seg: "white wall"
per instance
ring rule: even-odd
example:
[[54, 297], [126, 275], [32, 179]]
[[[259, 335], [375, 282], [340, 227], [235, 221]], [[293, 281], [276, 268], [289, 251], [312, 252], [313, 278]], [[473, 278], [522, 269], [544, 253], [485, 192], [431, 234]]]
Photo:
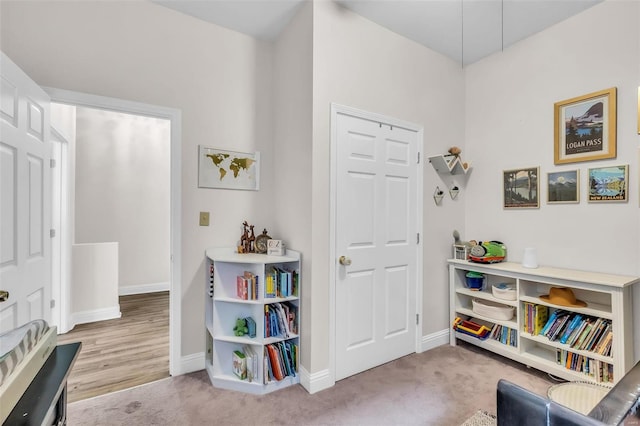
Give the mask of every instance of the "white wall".
[[169, 284], [170, 278], [170, 216], [170, 120], [81, 107], [77, 111], [76, 126], [75, 243], [119, 242], [119, 279], [116, 284], [125, 290], [132, 287], [143, 289], [145, 285]]
[[[313, 19], [311, 2], [302, 7], [276, 42], [274, 46], [274, 109], [274, 141], [273, 158], [274, 188], [273, 201], [270, 205], [274, 213], [273, 219], [274, 227], [269, 234], [274, 238], [282, 238], [287, 246], [302, 253], [302, 281], [304, 285], [301, 292], [301, 348], [311, 348], [311, 335], [310, 331], [312, 306], [310, 286], [306, 285], [310, 276], [312, 260], [311, 243], [311, 172], [312, 112], [312, 37]], [[304, 349], [301, 352], [301, 364], [306, 367], [310, 365], [311, 351]]]
[[[182, 294], [182, 357], [204, 351], [203, 324], [204, 249], [210, 246], [228, 246], [240, 238], [242, 220], [247, 220], [258, 228], [269, 227], [270, 212], [263, 207], [270, 201], [268, 189], [257, 192], [204, 189], [197, 189], [197, 144], [230, 150], [272, 152], [271, 46], [236, 32], [209, 24], [146, 1], [105, 2], [101, 1], [66, 2], [58, 1], [2, 2], [0, 6], [0, 49], [41, 85], [180, 109], [182, 113]], [[201, 228], [198, 224], [199, 211], [211, 211], [211, 226]], [[261, 188], [271, 188], [271, 173], [261, 175]], [[262, 170], [271, 170], [270, 155], [263, 155]]]
[[[469, 180], [466, 215], [467, 236], [478, 240], [497, 239], [507, 244], [509, 261], [521, 261], [524, 247], [537, 247], [539, 264], [544, 265], [631, 275], [640, 275], [640, 246], [638, 171], [637, 97], [640, 83], [640, 3], [635, 1], [606, 1], [541, 33], [466, 68], [466, 145], [476, 168]], [[558, 165], [554, 165], [554, 102], [617, 86], [617, 158], [613, 159]], [[502, 171], [509, 169], [540, 166], [540, 208], [518, 211], [502, 209]], [[625, 203], [588, 203], [587, 198], [587, 168], [629, 164], [629, 201]], [[580, 169], [580, 204], [547, 204], [547, 172]], [[635, 328], [636, 358], [640, 358], [640, 327]], [[640, 306], [640, 289], [635, 293], [636, 307]], [[640, 324], [640, 312], [636, 312], [635, 324]]]
[[[333, 102], [392, 117], [424, 126], [424, 156], [444, 153], [452, 145], [464, 146], [464, 84], [462, 68], [449, 59], [385, 29], [334, 3], [314, 1], [313, 34], [313, 102], [312, 201], [311, 216], [313, 261], [311, 275], [313, 308], [311, 314], [311, 371], [318, 371], [328, 368], [329, 332], [326, 319], [329, 314], [329, 227], [330, 139], [330, 104]], [[455, 227], [464, 233], [464, 213], [465, 189], [455, 202], [448, 198], [440, 207], [436, 207], [431, 196], [436, 186], [445, 187], [450, 184], [450, 176], [443, 180], [428, 163], [424, 164], [424, 259], [423, 336], [448, 328], [448, 286], [446, 260], [451, 254], [452, 232]]]

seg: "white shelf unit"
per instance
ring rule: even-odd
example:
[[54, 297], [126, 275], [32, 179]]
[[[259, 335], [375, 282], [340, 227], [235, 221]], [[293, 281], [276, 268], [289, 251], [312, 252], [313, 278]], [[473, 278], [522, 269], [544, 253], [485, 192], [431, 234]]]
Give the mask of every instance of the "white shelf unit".
[[468, 163], [466, 168], [464, 167], [464, 163], [459, 156], [451, 155], [447, 155], [442, 154], [434, 156], [427, 157], [434, 168], [438, 173], [448, 173], [456, 175], [459, 174], [466, 174], [471, 168]]
[[[475, 318], [495, 324], [499, 324], [517, 330], [517, 346], [508, 346], [498, 341], [487, 339], [483, 340], [451, 329], [450, 344], [455, 347], [457, 338], [537, 369], [571, 381], [599, 381], [587, 374], [566, 368], [555, 360], [559, 349], [613, 365], [613, 382], [600, 382], [604, 386], [612, 386], [634, 365], [633, 340], [632, 287], [640, 281], [640, 277], [607, 274], [548, 267], [526, 268], [517, 263], [507, 262], [491, 264], [482, 264], [449, 258], [450, 312], [451, 325], [456, 317], [466, 319]], [[549, 340], [546, 336], [529, 334], [524, 331], [525, 302], [547, 306], [550, 314], [558, 309], [611, 320], [613, 333], [612, 356], [604, 356], [592, 351], [578, 350], [557, 341]], [[471, 300], [477, 298], [515, 307], [514, 317], [508, 321], [496, 320], [473, 313]], [[540, 296], [548, 294], [551, 287], [571, 288], [577, 299], [587, 302], [587, 307], [570, 307], [555, 305], [541, 299]], [[516, 284], [516, 301], [509, 301], [496, 298], [492, 295], [492, 285], [501, 283]], [[487, 287], [482, 291], [473, 291], [465, 287], [465, 277], [468, 270], [485, 274]]]
[[[245, 254], [237, 254], [234, 248], [210, 248], [205, 251], [206, 267], [205, 315], [206, 337], [205, 368], [213, 386], [220, 388], [255, 394], [266, 394], [299, 383], [298, 372], [279, 381], [273, 380], [264, 383], [265, 371], [268, 361], [265, 351], [267, 345], [280, 342], [289, 342], [297, 346], [299, 359], [299, 335], [290, 333], [288, 337], [265, 337], [265, 305], [285, 302], [295, 307], [297, 311], [295, 320], [299, 328], [301, 272], [301, 256], [299, 252], [287, 249], [284, 255], [278, 256], [251, 253]], [[274, 267], [294, 271], [298, 274], [298, 286], [296, 294], [288, 297], [265, 297], [265, 274]], [[245, 346], [249, 344], [258, 357], [258, 369], [255, 380], [241, 379], [233, 373], [232, 362], [232, 353], [237, 350], [242, 351]], [[243, 300], [236, 296], [237, 276], [243, 276], [246, 270], [258, 276], [259, 294], [257, 300]], [[237, 318], [252, 317], [256, 323], [256, 336], [252, 338], [248, 336], [236, 336], [233, 331]]]

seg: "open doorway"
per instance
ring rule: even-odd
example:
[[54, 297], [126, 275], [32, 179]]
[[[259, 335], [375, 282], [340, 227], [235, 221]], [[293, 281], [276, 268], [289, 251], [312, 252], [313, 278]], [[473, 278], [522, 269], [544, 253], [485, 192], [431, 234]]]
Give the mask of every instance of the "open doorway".
[[[90, 326], [101, 319], [101, 328], [117, 321], [121, 307], [124, 316], [126, 310], [154, 306], [166, 315], [168, 324], [164, 332], [165, 348], [169, 355], [168, 369], [165, 362], [165, 376], [179, 374], [180, 316], [179, 260], [180, 228], [179, 212], [180, 164], [180, 112], [173, 109], [47, 88], [53, 103], [59, 102], [74, 109], [73, 123], [79, 126], [72, 132], [59, 131], [64, 137], [71, 133], [73, 142], [64, 145], [69, 152], [67, 156], [69, 172], [69, 211], [60, 215], [69, 219], [68, 241], [73, 242], [70, 259], [85, 259], [79, 267], [85, 270], [78, 272], [78, 265], [69, 261], [70, 277], [66, 283], [62, 280], [56, 301], [63, 330], [83, 323]], [[116, 267], [98, 259], [105, 249], [111, 250], [115, 243]], [[113, 274], [113, 269], [119, 270], [115, 276], [115, 289], [106, 290], [109, 280], [104, 277]], [[86, 272], [91, 261], [98, 264], [93, 272]], [[87, 246], [96, 246], [87, 253], [75, 253], [76, 249], [86, 250]], [[149, 349], [144, 355], [148, 363], [154, 349]], [[150, 317], [159, 319], [160, 315], [146, 310]], [[58, 303], [65, 297], [65, 291], [69, 294], [67, 303]], [[79, 276], [83, 276], [81, 285], [73, 281]], [[106, 332], [96, 330], [95, 339]], [[156, 336], [156, 346], [163, 336]], [[155, 300], [146, 299], [151, 294]]]

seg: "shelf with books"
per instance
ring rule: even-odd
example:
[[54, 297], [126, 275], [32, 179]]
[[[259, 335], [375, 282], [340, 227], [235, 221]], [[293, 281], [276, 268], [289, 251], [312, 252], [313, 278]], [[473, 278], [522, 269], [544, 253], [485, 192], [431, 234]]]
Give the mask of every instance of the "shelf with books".
[[[233, 248], [213, 248], [206, 250], [207, 270], [206, 283], [207, 291], [205, 315], [206, 345], [205, 367], [212, 384], [217, 387], [255, 394], [265, 394], [298, 383], [299, 323], [299, 305], [301, 260], [298, 252], [288, 249], [283, 256], [233, 253]], [[233, 372], [245, 364], [246, 375]], [[253, 329], [254, 337], [249, 336], [249, 323]]]
[[[613, 385], [616, 377], [622, 377], [632, 367], [634, 360], [633, 347], [632, 288], [640, 281], [639, 277], [597, 273], [557, 268], [543, 267], [533, 269], [509, 262], [490, 264], [479, 264], [460, 259], [449, 259], [450, 309], [451, 320], [462, 316], [466, 319], [473, 317], [516, 330], [515, 347], [509, 347], [497, 341], [482, 340], [456, 332], [451, 333], [450, 344], [455, 345], [457, 339], [464, 340], [530, 366], [569, 380], [583, 380]], [[515, 307], [515, 317], [508, 321], [502, 321], [481, 316], [474, 312], [471, 303], [472, 299], [480, 299]], [[496, 283], [508, 283], [516, 288], [515, 301], [497, 300], [489, 290]], [[484, 276], [485, 288], [482, 292], [466, 288], [465, 277], [470, 270]]]

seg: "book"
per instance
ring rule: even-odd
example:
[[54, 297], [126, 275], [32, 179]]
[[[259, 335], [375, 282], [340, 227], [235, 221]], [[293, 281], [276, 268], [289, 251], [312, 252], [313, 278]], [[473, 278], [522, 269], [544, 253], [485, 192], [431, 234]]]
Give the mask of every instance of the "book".
[[582, 320], [582, 316], [579, 314], [575, 314], [569, 325], [563, 333], [560, 339], [560, 343], [561, 343], [565, 344], [568, 340], [571, 334], [574, 330], [580, 324]]
[[245, 276], [237, 276], [236, 290], [236, 294], [238, 298], [243, 300], [247, 300], [248, 296], [248, 287]]
[[256, 324], [252, 317], [246, 317], [245, 319], [247, 324], [248, 332], [247, 331], [248, 336], [252, 338], [256, 337]]
[[546, 323], [548, 318], [548, 307], [543, 305], [534, 305], [533, 310], [533, 328], [532, 326], [533, 331], [532, 334], [537, 335], [541, 333], [541, 331]]
[[278, 351], [273, 344], [266, 345], [269, 355], [270, 364], [270, 368], [276, 381], [281, 381], [285, 377], [280, 360]]
[[555, 321], [557, 317], [562, 311], [563, 310], [554, 310], [549, 317], [547, 321], [540, 334], [544, 335], [548, 335], [549, 330], [555, 322]]
[[235, 350], [232, 355], [232, 359], [233, 369], [234, 374], [242, 380], [245, 380], [247, 377], [247, 367], [245, 354], [239, 350]]

